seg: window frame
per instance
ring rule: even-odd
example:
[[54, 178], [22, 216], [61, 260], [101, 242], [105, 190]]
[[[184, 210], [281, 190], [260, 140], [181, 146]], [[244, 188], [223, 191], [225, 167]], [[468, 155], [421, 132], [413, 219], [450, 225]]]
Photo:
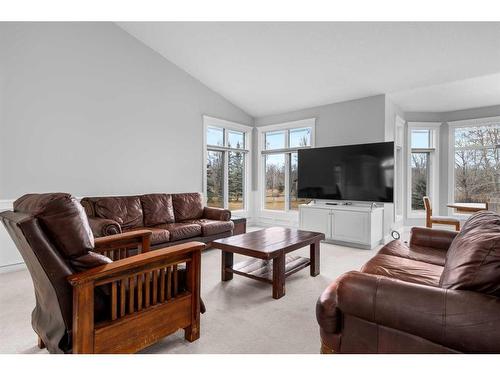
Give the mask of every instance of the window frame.
[[[290, 186], [289, 180], [290, 172], [290, 164], [291, 154], [301, 149], [315, 148], [315, 132], [316, 118], [309, 118], [300, 120], [263, 126], [257, 128], [258, 132], [258, 158], [257, 162], [258, 166], [258, 207], [262, 215], [270, 217], [276, 216], [287, 217], [291, 215], [295, 216], [298, 215], [298, 210], [290, 210], [289, 194]], [[285, 210], [271, 210], [265, 208], [265, 181], [265, 156], [271, 154], [285, 154]], [[290, 130], [302, 129], [301, 128], [311, 128], [310, 146], [302, 147], [289, 147], [290, 137]], [[266, 150], [265, 138], [266, 132], [285, 130], [285, 148]]]
[[[250, 178], [251, 174], [252, 160], [252, 133], [253, 127], [234, 122], [205, 115], [202, 116], [203, 130], [203, 153], [202, 181], [205, 205], [207, 205], [208, 196], [207, 193], [207, 151], [218, 151], [223, 152], [223, 163], [224, 167], [223, 176], [223, 207], [229, 210], [229, 152], [241, 152], [244, 156], [243, 191], [243, 209], [239, 210], [233, 210], [230, 212], [243, 216], [248, 216], [250, 202], [251, 182]], [[223, 128], [223, 146], [207, 145], [207, 129], [210, 127]], [[244, 147], [240, 149], [227, 146], [228, 136], [228, 131], [244, 132]]]
[[[448, 193], [447, 191], [448, 202], [455, 202], [455, 130], [461, 128], [468, 128], [473, 127], [486, 126], [500, 123], [500, 116], [491, 117], [454, 121], [448, 122], [448, 173]], [[456, 213], [453, 208], [448, 208], [448, 214], [461, 218], [468, 218], [471, 214]]]
[[[439, 211], [439, 137], [441, 122], [408, 122], [407, 133], [407, 151], [406, 156], [407, 160], [406, 167], [407, 184], [406, 201], [406, 217], [410, 219], [413, 218], [420, 218], [425, 217], [425, 210], [417, 211], [412, 209], [412, 161], [411, 157], [414, 152], [429, 153], [429, 186], [426, 192], [430, 198], [433, 211]], [[430, 130], [430, 143], [428, 148], [412, 148], [412, 130]]]

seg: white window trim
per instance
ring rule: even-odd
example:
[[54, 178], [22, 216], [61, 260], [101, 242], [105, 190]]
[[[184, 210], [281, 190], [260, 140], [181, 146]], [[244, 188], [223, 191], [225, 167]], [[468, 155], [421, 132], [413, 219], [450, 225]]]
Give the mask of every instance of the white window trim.
[[[242, 217], [248, 217], [250, 210], [251, 179], [252, 161], [252, 133], [253, 127], [226, 120], [204, 115], [202, 117], [203, 129], [203, 133], [202, 137], [203, 141], [202, 180], [204, 199], [204, 203], [207, 204], [207, 153], [208, 149], [207, 140], [207, 127], [213, 127], [224, 128], [230, 130], [240, 131], [245, 133], [245, 148], [246, 152], [244, 179], [244, 210], [235, 210], [231, 212]], [[224, 169], [224, 180], [227, 181], [228, 167], [227, 165], [228, 161], [226, 157]], [[228, 185], [224, 182], [224, 197], [228, 197]], [[225, 149], [221, 146], [221, 150]], [[226, 207], [226, 202], [223, 203]]]
[[[500, 123], [500, 116], [494, 116], [496, 117], [491, 117], [454, 121], [448, 122], [448, 187], [448, 202], [454, 202], [455, 200], [455, 150], [455, 129], [478, 126], [483, 126]], [[455, 214], [453, 209], [448, 207], [448, 214], [464, 219], [468, 218], [471, 214]]]
[[[394, 216], [396, 224], [404, 221], [405, 191], [404, 185], [405, 177], [405, 138], [404, 134], [405, 126], [405, 120], [400, 117], [401, 116], [396, 115], [395, 122], [394, 152], [394, 187], [395, 185], [394, 194]], [[401, 155], [401, 165], [397, 165], [397, 151], [400, 151]], [[400, 186], [398, 186], [398, 180], [400, 180]]]
[[425, 217], [425, 211], [419, 212], [412, 210], [411, 201], [412, 184], [411, 163], [411, 155], [412, 151], [411, 142], [411, 131], [415, 129], [427, 129], [431, 130], [432, 138], [432, 145], [434, 150], [430, 159], [430, 186], [428, 191], [431, 201], [433, 211], [439, 210], [439, 131], [442, 124], [441, 122], [408, 122], [408, 127], [406, 145], [407, 152], [406, 153], [406, 172], [407, 180], [406, 203], [406, 219], [421, 218]]
[[[286, 210], [282, 211], [265, 209], [265, 186], [264, 188], [265, 174], [264, 161], [263, 154], [265, 154], [265, 133], [270, 131], [285, 130], [291, 130], [301, 128], [311, 128], [311, 146], [306, 148], [315, 148], [315, 132], [316, 118], [309, 118], [300, 120], [263, 126], [257, 128], [258, 130], [258, 185], [258, 211], [260, 212], [260, 216], [267, 218], [278, 218], [296, 220], [298, 219], [298, 211], [290, 210]], [[292, 150], [297, 150], [302, 148], [289, 148], [272, 150], [270, 153], [288, 152]], [[289, 182], [285, 180], [285, 190], [287, 191]], [[288, 163], [285, 158], [285, 168], [289, 167]], [[288, 146], [289, 139], [285, 139], [286, 146]]]

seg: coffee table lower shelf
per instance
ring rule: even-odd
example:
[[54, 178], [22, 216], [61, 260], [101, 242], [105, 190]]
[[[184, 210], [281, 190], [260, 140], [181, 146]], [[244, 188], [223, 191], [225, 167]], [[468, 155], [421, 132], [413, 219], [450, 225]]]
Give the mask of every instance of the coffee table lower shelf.
[[[247, 277], [253, 279], [271, 284], [273, 283], [273, 267], [272, 260], [265, 260], [253, 258], [248, 260], [240, 262], [230, 267], [226, 267], [224, 271]], [[288, 255], [285, 258], [285, 277], [295, 273], [302, 269], [308, 267], [311, 263], [309, 258], [302, 257], [298, 256]]]

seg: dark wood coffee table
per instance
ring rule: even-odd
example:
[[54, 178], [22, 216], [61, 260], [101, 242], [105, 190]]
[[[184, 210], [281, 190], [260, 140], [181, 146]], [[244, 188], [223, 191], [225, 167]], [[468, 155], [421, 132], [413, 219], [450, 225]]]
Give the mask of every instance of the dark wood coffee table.
[[[220, 249], [222, 253], [221, 272], [222, 281], [230, 281], [233, 277], [233, 273], [272, 284], [273, 288], [273, 298], [278, 299], [285, 295], [285, 278], [290, 275], [310, 265], [310, 276], [317, 276], [320, 272], [320, 241], [325, 239], [325, 235], [321, 233], [278, 227], [273, 227], [212, 241], [213, 247]], [[310, 259], [286, 254], [301, 248], [310, 244]], [[234, 252], [254, 258], [233, 265]]]

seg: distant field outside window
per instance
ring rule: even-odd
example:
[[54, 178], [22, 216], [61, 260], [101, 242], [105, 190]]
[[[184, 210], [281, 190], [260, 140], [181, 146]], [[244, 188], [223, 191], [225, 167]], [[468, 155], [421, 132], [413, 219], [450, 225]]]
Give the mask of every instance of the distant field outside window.
[[289, 184], [290, 190], [289, 194], [290, 198], [290, 205], [289, 210], [298, 210], [299, 204], [307, 204], [312, 200], [297, 197], [298, 185], [298, 154], [295, 152], [290, 154], [290, 182]]
[[285, 154], [272, 154], [265, 156], [265, 209], [272, 210], [285, 210]]

